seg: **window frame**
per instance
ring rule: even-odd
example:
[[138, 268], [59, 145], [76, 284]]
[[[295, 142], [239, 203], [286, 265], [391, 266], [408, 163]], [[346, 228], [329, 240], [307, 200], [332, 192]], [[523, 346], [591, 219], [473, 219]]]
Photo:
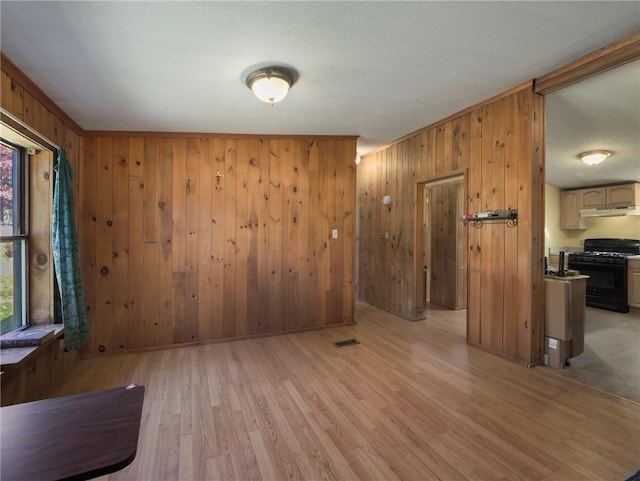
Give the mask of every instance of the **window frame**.
[[[15, 255], [16, 248], [13, 255], [14, 271], [13, 288], [14, 316], [17, 312], [20, 317], [19, 325], [7, 330], [7, 332], [23, 329], [29, 326], [29, 278], [29, 266], [30, 262], [29, 247], [29, 156], [27, 148], [1, 137], [0, 142], [14, 151], [12, 185], [13, 183], [13, 231], [11, 236], [0, 236], [0, 243], [20, 243], [19, 256]], [[15, 294], [18, 290], [20, 294], [20, 299]]]

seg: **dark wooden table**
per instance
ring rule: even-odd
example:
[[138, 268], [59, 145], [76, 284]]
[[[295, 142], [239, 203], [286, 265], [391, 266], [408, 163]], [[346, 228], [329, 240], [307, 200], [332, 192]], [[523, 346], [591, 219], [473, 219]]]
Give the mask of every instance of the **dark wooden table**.
[[35, 480], [84, 480], [107, 474], [123, 468], [132, 462], [136, 454], [144, 395], [144, 386], [131, 385], [122, 387], [77, 395], [67, 396], [20, 404], [0, 408], [0, 480], [5, 481], [18, 480], [22, 481]]

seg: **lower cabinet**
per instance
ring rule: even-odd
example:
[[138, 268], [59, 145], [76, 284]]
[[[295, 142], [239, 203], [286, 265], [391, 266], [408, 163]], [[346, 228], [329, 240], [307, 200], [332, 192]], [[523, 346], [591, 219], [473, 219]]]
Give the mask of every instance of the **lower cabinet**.
[[628, 259], [628, 302], [629, 306], [636, 307], [640, 307], [640, 259]]
[[580, 355], [584, 350], [584, 339], [586, 300], [586, 280], [588, 276], [578, 275], [565, 277], [545, 276], [544, 280], [545, 292], [545, 324], [544, 339], [545, 343], [544, 358], [545, 363], [551, 367], [560, 369], [564, 367], [569, 359]]

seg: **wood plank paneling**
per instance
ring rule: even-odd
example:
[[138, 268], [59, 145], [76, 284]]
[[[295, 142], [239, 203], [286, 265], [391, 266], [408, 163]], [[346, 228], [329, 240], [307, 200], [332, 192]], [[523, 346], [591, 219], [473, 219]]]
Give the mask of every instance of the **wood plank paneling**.
[[235, 206], [236, 200], [236, 158], [237, 140], [227, 140], [225, 144], [224, 173], [223, 183], [224, 187], [224, 212], [223, 216], [224, 238], [223, 259], [224, 257], [223, 292], [225, 293], [223, 305], [223, 337], [228, 338], [237, 337], [236, 310], [236, 212]]
[[[472, 228], [467, 228], [468, 254], [467, 260], [468, 266], [468, 292], [467, 303], [468, 307], [467, 318], [467, 341], [473, 344], [481, 345], [482, 341], [480, 326], [480, 311], [482, 278], [481, 263], [481, 244], [482, 234], [480, 229]], [[482, 211], [481, 195], [482, 185], [482, 172], [475, 167], [482, 157], [482, 111], [479, 107], [470, 114], [470, 147], [469, 172], [474, 169], [474, 175], [468, 175], [467, 212], [475, 212]]]
[[[158, 277], [159, 289], [156, 295], [157, 311], [156, 342], [160, 345], [172, 344], [175, 337], [175, 329], [173, 319], [173, 287], [172, 252], [173, 247], [172, 236], [172, 196], [173, 190], [172, 179], [174, 151], [176, 155], [184, 154], [186, 148], [184, 139], [172, 139], [160, 138], [158, 142], [157, 173], [157, 199], [154, 206], [157, 213], [156, 218], [158, 225], [158, 241], [159, 245], [157, 262], [158, 266]], [[182, 322], [181, 339], [189, 337], [189, 326]], [[190, 295], [187, 291], [187, 300]]]
[[[365, 156], [363, 166], [375, 164], [376, 168], [362, 168], [358, 177], [358, 201], [372, 218], [360, 217], [359, 298], [409, 319], [419, 318], [422, 314], [421, 304], [413, 301], [409, 293], [417, 292], [419, 285], [413, 250], [420, 245], [416, 226], [422, 224], [414, 198], [403, 193], [416, 191], [416, 183], [461, 172], [467, 174], [468, 192], [466, 199], [468, 212], [512, 208], [519, 211], [518, 227], [511, 228], [502, 223], [486, 223], [480, 228], [465, 226], [459, 229], [459, 214], [452, 206], [458, 202], [456, 190], [444, 191], [442, 187], [433, 188], [431, 236], [436, 243], [441, 242], [441, 255], [435, 255], [432, 261], [434, 272], [454, 272], [461, 267], [455, 259], [467, 259], [468, 342], [491, 351], [529, 364], [541, 361], [540, 336], [541, 322], [538, 295], [533, 292], [540, 278], [537, 267], [542, 218], [535, 206], [542, 205], [543, 195], [540, 183], [543, 178], [542, 155], [534, 151], [533, 142], [543, 136], [543, 128], [534, 129], [532, 84], [529, 84], [404, 138], [384, 149]], [[465, 290], [451, 276], [432, 280], [432, 301], [456, 306], [465, 304], [449, 294]], [[445, 231], [455, 237], [467, 232], [465, 255], [452, 244], [450, 252], [443, 240]], [[388, 209], [382, 206], [382, 197], [392, 191], [392, 204]], [[412, 242], [406, 245], [399, 236], [402, 227], [402, 237], [407, 235]], [[368, 246], [365, 239], [375, 243], [374, 249]], [[383, 237], [389, 230], [391, 243]], [[413, 148], [411, 142], [421, 145], [419, 149]], [[406, 233], [410, 218], [414, 223]], [[442, 235], [434, 235], [440, 228]]]
[[248, 139], [239, 139], [236, 144], [235, 175], [235, 184], [234, 188], [235, 194], [235, 249], [235, 336], [245, 336], [247, 332], [247, 291], [248, 287], [247, 268], [249, 260], [249, 239], [248, 204], [249, 200], [248, 183]]
[[198, 303], [197, 326], [198, 338], [213, 339], [213, 334], [211, 321], [212, 303], [212, 194], [215, 183], [213, 179], [211, 142], [209, 138], [198, 138], [197, 147], [199, 154], [199, 187], [198, 202], [199, 218], [197, 255], [198, 253]]
[[[355, 222], [355, 140], [242, 138], [226, 139], [203, 135], [195, 137], [96, 137], [83, 140], [84, 180], [94, 191], [81, 206], [80, 219], [86, 272], [93, 273], [88, 291], [98, 311], [92, 318], [93, 336], [84, 353], [90, 355], [122, 349], [129, 350], [297, 330], [353, 322], [354, 296], [353, 285]], [[87, 223], [87, 215], [96, 211], [96, 222]], [[91, 268], [92, 255], [98, 259], [98, 270]], [[338, 229], [338, 239], [331, 239], [332, 228]]]
[[225, 141], [221, 139], [212, 139], [212, 170], [215, 176], [211, 180], [213, 187], [212, 200], [211, 258], [212, 264], [211, 269], [212, 281], [210, 322], [212, 326], [212, 339], [220, 339], [224, 337], [224, 270], [225, 266], [224, 253], [225, 242], [224, 237], [225, 220], [224, 215], [224, 176], [225, 170], [224, 166], [225, 160]]
[[129, 232], [129, 289], [128, 312], [128, 325], [126, 329], [127, 338], [125, 347], [142, 345], [143, 307], [144, 266], [143, 217], [143, 178], [138, 176], [129, 176], [129, 210], [128, 214]]
[[[186, 183], [184, 187], [186, 194], [186, 242], [185, 271], [186, 275], [185, 282], [185, 311], [180, 314], [184, 320], [184, 328], [180, 342], [191, 341], [198, 339], [199, 290], [199, 277], [200, 273], [199, 264], [199, 247], [202, 234], [199, 230], [199, 201], [201, 181], [208, 181], [208, 179], [201, 180], [199, 176], [200, 166], [203, 162], [203, 154], [199, 147], [197, 138], [191, 138], [186, 140], [187, 172]], [[183, 140], [178, 138], [174, 144], [174, 155], [180, 151], [176, 147], [180, 146]], [[174, 323], [179, 321], [174, 319]]]
[[320, 200], [322, 196], [320, 189], [320, 180], [318, 144], [312, 141], [306, 145], [308, 160], [308, 200], [308, 221], [306, 221], [308, 233], [306, 237], [308, 244], [306, 248], [308, 257], [307, 288], [306, 292], [301, 292], [300, 302], [306, 303], [303, 308], [308, 313], [306, 317], [308, 325], [313, 326], [319, 325], [322, 316], [319, 292], [321, 276], [320, 251], [323, 239], [319, 230], [320, 224], [319, 214], [321, 207]]
[[114, 349], [124, 349], [128, 343], [128, 331], [129, 319], [128, 314], [129, 292], [129, 186], [129, 140], [125, 138], [114, 139], [113, 146], [112, 171], [113, 225], [113, 259], [112, 263], [113, 275], [113, 343]]
[[[128, 326], [126, 330], [127, 337], [125, 347], [142, 346], [143, 320], [143, 296], [144, 274], [144, 236], [143, 225], [144, 211], [143, 207], [144, 201], [144, 138], [130, 138], [129, 143], [129, 163], [128, 167], [129, 201], [127, 221], [129, 225], [128, 235], [129, 249], [128, 257], [129, 261], [129, 271], [128, 275], [129, 285], [128, 316]], [[82, 245], [91, 245], [90, 241]]]
[[85, 301], [87, 305], [89, 324], [89, 337], [85, 349], [95, 353], [97, 349], [95, 327], [95, 318], [97, 312], [96, 297], [98, 271], [95, 247], [89, 249], [85, 246], [95, 246], [97, 234], [97, 138], [83, 138], [81, 142], [81, 149], [84, 162], [80, 174], [79, 204], [77, 212], [79, 241], [84, 284], [85, 288]]
[[[502, 349], [508, 356], [517, 357], [517, 323], [513, 321], [518, 318], [516, 314], [517, 307], [515, 303], [517, 298], [516, 293], [518, 274], [518, 262], [504, 262], [503, 309], [504, 314], [503, 328]], [[517, 179], [520, 139], [516, 130], [518, 114], [517, 108], [518, 102], [516, 96], [511, 96], [504, 99], [504, 136], [505, 140], [504, 155], [505, 159], [504, 164], [505, 179]], [[518, 229], [506, 228], [504, 232], [504, 248], [506, 257], [517, 257], [518, 235]], [[515, 208], [518, 204], [518, 182], [505, 182], [504, 189], [504, 201], [503, 205], [507, 208]]]
[[29, 227], [29, 317], [31, 324], [49, 324], [53, 322], [53, 286], [54, 270], [51, 241], [51, 219], [53, 188], [53, 157], [50, 151], [43, 151], [30, 156], [29, 181]]
[[2, 71], [0, 94], [0, 106], [23, 121], [25, 116], [24, 97], [24, 88], [6, 73]]
[[96, 238], [95, 245], [97, 273], [95, 278], [96, 288], [96, 309], [93, 327], [99, 352], [111, 351], [113, 347], [113, 294], [114, 284], [113, 259], [113, 138], [98, 138], [96, 146], [97, 161], [96, 176]]
[[258, 249], [257, 254], [258, 258], [257, 262], [258, 274], [258, 297], [254, 301], [259, 308], [256, 327], [256, 331], [250, 334], [257, 334], [267, 332], [269, 328], [269, 317], [264, 313], [269, 313], [271, 300], [269, 296], [269, 241], [270, 223], [269, 219], [270, 199], [270, 182], [269, 171], [270, 167], [269, 158], [270, 153], [269, 145], [269, 141], [265, 139], [259, 139], [259, 156], [257, 161], [259, 162], [259, 196], [258, 217], [257, 221], [258, 225]]

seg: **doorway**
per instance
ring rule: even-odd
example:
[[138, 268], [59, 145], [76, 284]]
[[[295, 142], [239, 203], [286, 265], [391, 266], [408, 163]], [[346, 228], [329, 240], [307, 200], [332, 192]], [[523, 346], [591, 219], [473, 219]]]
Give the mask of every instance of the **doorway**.
[[466, 227], [460, 220], [465, 210], [466, 187], [464, 174], [421, 183], [422, 190], [420, 198], [423, 204], [423, 228], [422, 233], [423, 247], [423, 301], [425, 306], [438, 306], [453, 310], [466, 308], [467, 296], [467, 269], [466, 246], [467, 242]]
[[[607, 55], [598, 55], [596, 63], [588, 56], [563, 69], [563, 82], [554, 82], [552, 74], [536, 83], [537, 92], [545, 98], [545, 237], [545, 252], [553, 266], [555, 253], [562, 251], [569, 252], [582, 250], [585, 238], [637, 238], [640, 219], [635, 216], [582, 218], [580, 223], [571, 226], [561, 222], [561, 191], [566, 190], [579, 192], [592, 186], [640, 182], [637, 161], [640, 150], [637, 140], [640, 118], [637, 108], [640, 91], [637, 80], [640, 69], [640, 60], [633, 60], [624, 54], [624, 40], [616, 47], [610, 47]], [[586, 306], [584, 349], [583, 353], [571, 359], [570, 366], [554, 372], [640, 403], [640, 379], [637, 374], [640, 309], [632, 307], [627, 314]], [[593, 145], [602, 145], [616, 154], [607, 162], [615, 162], [615, 167], [586, 166], [579, 161], [578, 153], [594, 149]], [[580, 65], [590, 64], [590, 74], [585, 77]], [[582, 206], [578, 203], [576, 213]]]

